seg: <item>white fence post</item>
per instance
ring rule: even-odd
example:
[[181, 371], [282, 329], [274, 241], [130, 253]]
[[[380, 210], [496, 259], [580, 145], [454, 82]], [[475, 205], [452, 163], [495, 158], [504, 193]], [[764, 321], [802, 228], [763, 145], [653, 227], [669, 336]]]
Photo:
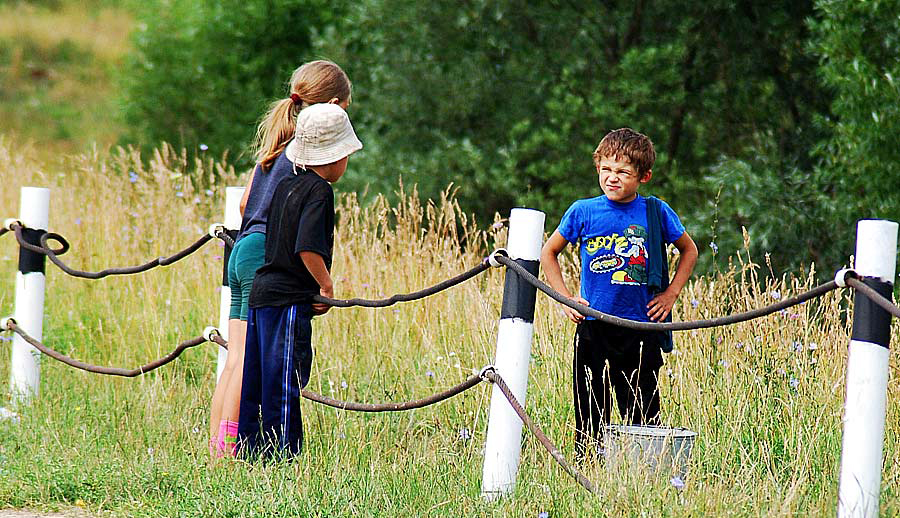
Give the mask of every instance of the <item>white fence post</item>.
[[[19, 247], [18, 270], [16, 276], [16, 293], [14, 318], [18, 326], [26, 333], [38, 340], [42, 340], [42, 331], [45, 291], [45, 272], [46, 256]], [[13, 338], [10, 389], [13, 408], [29, 403], [32, 397], [38, 396], [40, 383], [40, 352], [28, 343], [16, 333]], [[47, 231], [49, 216], [49, 189], [36, 187], [21, 187], [20, 214], [19, 220], [24, 227], [23, 236], [28, 243], [39, 245], [39, 236]]]
[[[853, 323], [847, 367], [845, 410], [843, 420], [843, 438], [838, 501], [838, 517], [877, 517], [878, 513], [885, 425], [891, 315], [864, 295], [856, 293], [854, 297]], [[882, 220], [862, 220], [858, 222], [855, 262], [855, 270], [863, 282], [891, 300], [896, 271], [898, 223]]]
[[[497, 373], [501, 375], [518, 401], [525, 407], [532, 339], [536, 289], [522, 279], [513, 271], [507, 269], [498, 333], [496, 357], [494, 364]], [[491, 501], [514, 490], [521, 450], [522, 422], [498, 387], [494, 386], [492, 391], [483, 470], [482, 496]], [[538, 275], [540, 254], [543, 238], [545, 216], [543, 212], [529, 209], [513, 209], [510, 216], [507, 252], [511, 258], [535, 275]]]
[[[224, 213], [224, 226], [226, 231], [232, 238], [236, 237], [241, 225], [242, 217], [240, 211], [240, 201], [243, 195], [245, 187], [226, 187], [226, 199]], [[225, 243], [223, 258], [223, 273], [220, 297], [219, 333], [223, 339], [227, 341], [229, 337], [228, 326], [231, 297], [231, 293], [227, 278], [227, 270], [232, 247]], [[227, 358], [227, 349], [219, 346], [218, 353], [216, 379], [218, 380], [224, 368]]]

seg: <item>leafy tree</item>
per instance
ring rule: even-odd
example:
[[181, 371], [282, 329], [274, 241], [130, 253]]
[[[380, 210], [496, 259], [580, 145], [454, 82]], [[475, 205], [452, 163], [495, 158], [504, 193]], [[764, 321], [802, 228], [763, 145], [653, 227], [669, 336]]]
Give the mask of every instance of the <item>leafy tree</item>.
[[[152, 148], [164, 140], [196, 151], [202, 143], [211, 153], [244, 152], [252, 141], [256, 124], [270, 101], [287, 96], [287, 83], [294, 68], [312, 58], [312, 39], [316, 29], [330, 24], [333, 14], [325, 0], [290, 1], [286, 0], [167, 0], [156, 4], [145, 4], [138, 13], [138, 28], [134, 37], [135, 50], [125, 67], [123, 75], [123, 114], [132, 129], [130, 138]], [[249, 165], [252, 159], [246, 154], [237, 159], [240, 164]]]

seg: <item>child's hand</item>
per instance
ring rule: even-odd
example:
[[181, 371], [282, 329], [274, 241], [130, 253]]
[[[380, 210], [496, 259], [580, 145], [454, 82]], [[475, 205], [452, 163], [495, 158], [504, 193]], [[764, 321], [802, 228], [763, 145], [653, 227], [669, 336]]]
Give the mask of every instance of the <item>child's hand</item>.
[[[316, 315], [322, 315], [326, 313], [330, 310], [331, 306], [327, 304], [321, 303], [313, 303], [312, 306], [313, 313]], [[320, 295], [324, 297], [330, 298], [334, 298], [333, 288], [320, 288]]]
[[[585, 320], [585, 317], [581, 313], [574, 309], [568, 306], [563, 305], [563, 310], [567, 317], [573, 322], [577, 324]], [[569, 299], [571, 300], [584, 305], [589, 306], [589, 302], [581, 297], [573, 297]]]
[[647, 313], [648, 317], [653, 321], [662, 321], [666, 319], [670, 313], [674, 305], [677, 295], [666, 290], [654, 297], [647, 305], [648, 310]]

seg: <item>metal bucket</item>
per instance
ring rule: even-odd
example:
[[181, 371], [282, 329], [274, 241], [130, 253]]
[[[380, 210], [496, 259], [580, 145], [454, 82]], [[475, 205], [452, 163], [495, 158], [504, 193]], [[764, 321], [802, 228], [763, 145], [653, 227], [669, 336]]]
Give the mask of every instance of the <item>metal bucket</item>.
[[686, 476], [691, 452], [697, 433], [687, 429], [655, 426], [608, 425], [604, 437], [604, 454], [610, 466], [622, 461], [643, 471], [648, 468], [656, 473], [679, 477], [683, 481]]

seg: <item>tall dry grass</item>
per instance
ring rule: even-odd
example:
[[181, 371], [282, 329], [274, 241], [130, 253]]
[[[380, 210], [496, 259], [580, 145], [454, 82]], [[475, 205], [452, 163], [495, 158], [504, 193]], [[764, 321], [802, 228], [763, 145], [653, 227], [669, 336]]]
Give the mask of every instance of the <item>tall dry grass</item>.
[[[588, 466], [602, 496], [591, 497], [563, 473], [533, 438], [526, 436], [516, 494], [492, 505], [479, 496], [489, 388], [481, 386], [437, 406], [411, 412], [380, 415], [354, 414], [305, 403], [306, 451], [296, 462], [261, 465], [206, 462], [204, 424], [214, 380], [215, 347], [191, 349], [172, 365], [134, 380], [102, 377], [43, 361], [41, 394], [16, 424], [0, 421], [0, 506], [79, 506], [133, 516], [411, 515], [419, 516], [647, 516], [802, 516], [832, 514], [835, 508], [848, 328], [848, 293], [833, 292], [812, 302], [755, 321], [727, 327], [676, 333], [676, 351], [666, 357], [661, 383], [665, 423], [698, 431], [686, 488], [678, 490], [665, 478]], [[221, 217], [224, 186], [244, 183], [225, 163], [190, 161], [166, 148], [143, 164], [134, 151], [97, 152], [46, 163], [8, 139], [0, 138], [0, 217], [15, 217], [21, 185], [51, 187], [50, 228], [68, 238], [73, 249], [62, 258], [74, 267], [91, 270], [135, 264], [182, 249]], [[310, 389], [336, 398], [372, 402], [418, 398], [457, 383], [493, 359], [504, 272], [492, 269], [476, 279], [425, 300], [382, 309], [335, 309], [314, 323], [315, 360]], [[69, 355], [92, 363], [131, 367], [157, 357], [217, 321], [222, 247], [211, 242], [193, 257], [144, 274], [93, 281], [68, 278], [49, 264], [44, 342]], [[423, 288], [473, 266], [495, 247], [505, 244], [505, 229], [471, 220], [448, 192], [441, 199], [423, 203], [407, 188], [395, 206], [381, 198], [364, 207], [351, 195], [339, 196], [334, 272], [336, 296], [377, 298]], [[573, 414], [570, 401], [571, 329], [556, 303], [538, 296], [527, 410], [570, 457]], [[712, 274], [692, 280], [681, 295], [674, 318], [691, 321], [759, 307], [813, 287], [811, 270], [775, 278], [762, 259], [741, 254]], [[898, 469], [898, 386], [891, 376], [881, 509], [886, 517], [900, 512]], [[7, 234], [0, 242], [0, 314], [12, 313], [17, 247]], [[194, 191], [188, 175], [212, 175], [224, 179], [211, 190]], [[574, 286], [578, 266], [567, 256], [563, 272]], [[8, 361], [0, 359], [0, 379], [8, 379]]]

